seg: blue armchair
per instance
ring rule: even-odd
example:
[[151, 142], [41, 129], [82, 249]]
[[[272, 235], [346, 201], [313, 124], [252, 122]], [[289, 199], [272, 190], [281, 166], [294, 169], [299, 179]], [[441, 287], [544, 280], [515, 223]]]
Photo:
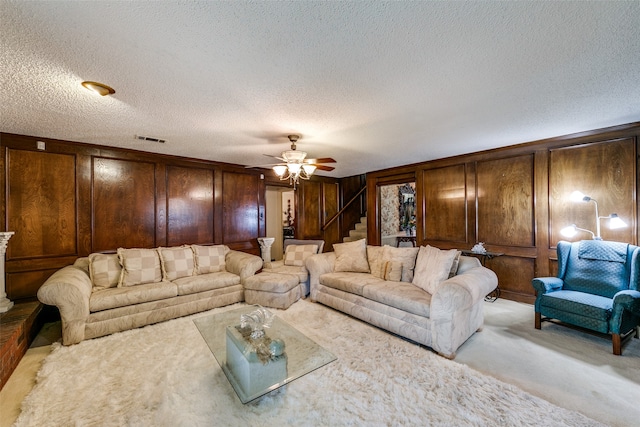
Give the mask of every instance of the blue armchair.
[[535, 305], [535, 329], [541, 329], [542, 320], [555, 319], [599, 332], [612, 335], [613, 354], [620, 355], [622, 339], [626, 338], [634, 332], [637, 339], [640, 322], [640, 291], [637, 286], [640, 272], [640, 247], [625, 243], [595, 240], [586, 240], [573, 243], [562, 241], [557, 244], [558, 270], [557, 277], [548, 277], [534, 278], [532, 284], [537, 294]]

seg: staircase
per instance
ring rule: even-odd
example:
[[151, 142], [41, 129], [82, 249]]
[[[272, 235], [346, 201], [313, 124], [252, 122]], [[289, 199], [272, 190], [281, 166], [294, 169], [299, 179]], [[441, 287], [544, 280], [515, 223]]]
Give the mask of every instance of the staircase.
[[349, 231], [349, 236], [343, 237], [343, 242], [349, 242], [359, 240], [363, 238], [367, 239], [367, 217], [360, 217], [360, 222], [355, 224], [355, 229]]

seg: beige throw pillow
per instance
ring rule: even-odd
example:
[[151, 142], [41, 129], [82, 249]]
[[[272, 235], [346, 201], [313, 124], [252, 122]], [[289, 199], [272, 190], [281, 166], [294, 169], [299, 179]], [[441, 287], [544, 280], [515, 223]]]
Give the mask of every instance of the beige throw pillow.
[[386, 261], [396, 261], [402, 263], [402, 270], [401, 281], [404, 282], [411, 283], [413, 279], [416, 260], [419, 248], [411, 247], [402, 247], [398, 248], [386, 245], [383, 248], [383, 259]]
[[456, 251], [456, 255], [454, 258], [448, 278], [450, 278], [456, 275], [460, 261], [461, 251]]
[[224, 271], [226, 270], [225, 266], [226, 264], [225, 257], [229, 250], [225, 245], [204, 246], [198, 245], [192, 245], [192, 248], [195, 255], [195, 268], [196, 274], [203, 274]]
[[290, 266], [304, 266], [304, 262], [308, 257], [312, 255], [317, 254], [318, 250], [318, 245], [288, 245], [285, 251], [284, 264]]
[[367, 245], [367, 257], [370, 269], [370, 271], [373, 276], [384, 280], [384, 268], [385, 262], [383, 262], [383, 246], [375, 246]]
[[122, 266], [122, 273], [118, 287], [124, 287], [142, 284], [160, 282], [162, 279], [162, 274], [159, 256], [156, 249], [127, 249], [119, 248], [117, 251], [120, 262]]
[[402, 277], [402, 263], [398, 261], [388, 261], [384, 263], [384, 270], [383, 279], [389, 281], [400, 282]]
[[90, 255], [89, 256], [89, 269], [90, 275], [94, 289], [103, 289], [117, 287], [120, 279], [122, 269], [117, 254], [107, 254], [95, 253]]
[[184, 277], [192, 276], [194, 273], [194, 254], [192, 248], [189, 246], [181, 246], [183, 247], [167, 248], [159, 248], [158, 250], [160, 254], [162, 270], [164, 279], [169, 281]]
[[441, 283], [447, 279], [452, 268], [452, 264], [457, 252], [455, 249], [447, 250], [442, 250], [428, 245], [425, 247], [420, 247], [416, 262], [415, 273], [412, 283], [429, 293], [433, 295]]
[[358, 272], [369, 273], [370, 269], [367, 258], [366, 238], [360, 240], [346, 243], [334, 244], [333, 247], [336, 256], [335, 267], [334, 271], [339, 272]]

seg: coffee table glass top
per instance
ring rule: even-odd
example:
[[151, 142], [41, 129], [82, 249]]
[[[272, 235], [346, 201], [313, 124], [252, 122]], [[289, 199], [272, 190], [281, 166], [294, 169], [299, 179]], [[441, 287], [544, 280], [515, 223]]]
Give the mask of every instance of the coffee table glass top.
[[241, 308], [198, 318], [193, 320], [215, 358], [221, 367], [242, 403], [249, 402], [337, 359], [334, 355], [301, 333], [276, 315], [273, 320], [272, 326], [264, 331], [269, 338], [284, 340], [287, 368], [285, 377], [266, 384], [258, 390], [245, 391], [232, 372], [227, 361], [227, 327], [234, 327], [240, 324], [240, 315], [255, 312], [258, 306], [246, 306]]

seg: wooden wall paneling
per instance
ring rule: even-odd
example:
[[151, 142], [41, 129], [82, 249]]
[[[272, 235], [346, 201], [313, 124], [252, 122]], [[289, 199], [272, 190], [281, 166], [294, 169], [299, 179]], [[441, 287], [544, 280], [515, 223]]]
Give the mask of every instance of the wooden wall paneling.
[[140, 247], [145, 248], [156, 247], [156, 245], [155, 163], [98, 157], [93, 157], [92, 201], [93, 233], [93, 252], [112, 251], [119, 247], [130, 248]]
[[535, 246], [534, 231], [533, 164], [533, 154], [517, 156], [476, 162], [477, 196], [477, 239], [489, 245], [531, 247]]
[[301, 239], [323, 239], [322, 228], [322, 181], [310, 180], [301, 183], [297, 188], [297, 198], [298, 204], [296, 211], [296, 224], [295, 228], [296, 238]]
[[548, 261], [550, 256], [555, 256], [555, 250], [551, 255], [549, 235], [549, 209], [548, 205], [549, 195], [549, 157], [547, 149], [538, 149], [534, 155], [534, 210], [536, 227], [534, 232], [536, 251], [536, 259], [534, 271], [534, 277], [547, 277], [551, 275]]
[[77, 164], [76, 167], [76, 174], [77, 214], [78, 246], [78, 256], [86, 256], [93, 252], [92, 241], [92, 181], [93, 161], [91, 156], [84, 153], [79, 153], [76, 157]]
[[477, 235], [477, 208], [476, 203], [477, 199], [476, 176], [476, 162], [467, 162], [465, 166], [467, 182], [466, 183], [466, 198], [465, 198], [467, 214], [466, 222], [467, 224], [466, 228], [467, 232], [467, 246], [463, 249], [470, 249], [478, 242]]
[[535, 291], [530, 282], [534, 276], [535, 266], [535, 258], [513, 257], [506, 255], [488, 260], [486, 266], [495, 272], [498, 277], [499, 284], [501, 291], [501, 296], [512, 300], [529, 303], [533, 303], [535, 299]]
[[29, 299], [36, 295], [37, 292], [41, 285], [54, 273], [59, 269], [69, 264], [67, 264], [56, 267], [42, 270], [32, 270], [21, 272], [7, 271], [6, 276], [6, 293], [10, 300]]
[[170, 246], [168, 242], [169, 235], [168, 224], [168, 212], [169, 202], [167, 193], [168, 177], [168, 166], [163, 163], [155, 163], [155, 175], [154, 179], [155, 183], [155, 243], [158, 247], [162, 246], [163, 247]]
[[166, 213], [166, 238], [168, 247], [184, 244], [205, 244], [214, 242], [214, 179], [212, 170], [171, 166], [167, 166], [166, 171]]
[[228, 171], [223, 171], [222, 184], [222, 202], [223, 206], [222, 231], [222, 239], [225, 244], [244, 242], [251, 242], [257, 244], [256, 238], [260, 236], [260, 228], [259, 219], [260, 211], [258, 191], [260, 187], [259, 176], [232, 172]]
[[[323, 224], [339, 211], [339, 191], [340, 189], [338, 183], [332, 182], [322, 182], [322, 201], [323, 205], [321, 226]], [[340, 224], [340, 220], [338, 219], [328, 226], [323, 233], [323, 238], [325, 241], [325, 252], [332, 251], [334, 243], [338, 243], [341, 241]]]
[[15, 233], [8, 246], [6, 256], [7, 261], [18, 259], [69, 255], [77, 253], [75, 171], [75, 156], [41, 151], [30, 151], [11, 148], [8, 152], [7, 185], [8, 189], [7, 200], [7, 228]]
[[422, 174], [423, 178], [422, 187], [424, 206], [424, 221], [425, 227], [424, 232], [425, 240], [429, 242], [440, 241], [468, 244], [466, 200], [466, 172], [464, 164], [444, 167], [423, 170]]
[[575, 190], [579, 190], [597, 201], [600, 216], [606, 216], [615, 212], [630, 226], [617, 230], [609, 230], [607, 220], [601, 220], [601, 234], [604, 240], [609, 240], [636, 243], [636, 207], [635, 203], [636, 189], [636, 149], [635, 138], [623, 138], [595, 143], [572, 146], [550, 150], [549, 179], [550, 243], [554, 248], [559, 240], [570, 240], [574, 241], [591, 238], [590, 234], [582, 232], [570, 239], [561, 235], [560, 231], [563, 227], [573, 224], [596, 233], [595, 206], [594, 202], [571, 202], [568, 197]]

